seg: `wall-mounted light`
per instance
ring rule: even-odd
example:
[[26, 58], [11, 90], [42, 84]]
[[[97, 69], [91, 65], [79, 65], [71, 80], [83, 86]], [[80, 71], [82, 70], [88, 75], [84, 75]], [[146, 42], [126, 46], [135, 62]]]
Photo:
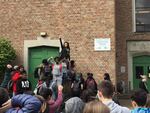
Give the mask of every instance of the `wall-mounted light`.
[[45, 32], [40, 32], [40, 36], [42, 37], [46, 37], [47, 35], [47, 33]]

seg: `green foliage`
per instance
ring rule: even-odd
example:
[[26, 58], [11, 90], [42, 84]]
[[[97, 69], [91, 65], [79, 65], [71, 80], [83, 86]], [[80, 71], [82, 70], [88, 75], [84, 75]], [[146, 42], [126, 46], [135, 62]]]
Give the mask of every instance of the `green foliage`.
[[0, 38], [0, 72], [3, 72], [4, 68], [5, 68], [6, 64], [12, 61], [16, 58], [16, 53], [14, 49], [11, 45], [11, 42], [3, 38]]

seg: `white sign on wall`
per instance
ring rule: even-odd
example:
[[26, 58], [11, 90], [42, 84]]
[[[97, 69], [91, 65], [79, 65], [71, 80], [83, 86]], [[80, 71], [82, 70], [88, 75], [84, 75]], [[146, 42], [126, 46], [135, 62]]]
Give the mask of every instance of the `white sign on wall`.
[[97, 51], [110, 51], [111, 49], [111, 45], [110, 38], [98, 38], [94, 39], [94, 50]]
[[125, 66], [121, 66], [121, 73], [125, 73], [126, 71], [126, 70]]

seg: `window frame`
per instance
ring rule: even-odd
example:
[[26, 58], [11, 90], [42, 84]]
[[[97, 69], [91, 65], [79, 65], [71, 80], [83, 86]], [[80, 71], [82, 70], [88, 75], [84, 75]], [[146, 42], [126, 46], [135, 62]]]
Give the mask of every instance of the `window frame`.
[[133, 24], [133, 32], [137, 32], [136, 29], [136, 17], [135, 8], [136, 10], [135, 4], [135, 0], [132, 0], [132, 7], [133, 5], [132, 12]]
[[[146, 32], [150, 33], [150, 29], [149, 31], [143, 31], [145, 30], [141, 31], [137, 31], [136, 17], [136, 0], [132, 0], [132, 19], [133, 21], [132, 22], [133, 26], [132, 24], [133, 28], [132, 27], [133, 31], [133, 32], [138, 33], [146, 33]], [[149, 14], [150, 14], [150, 13], [149, 12]]]

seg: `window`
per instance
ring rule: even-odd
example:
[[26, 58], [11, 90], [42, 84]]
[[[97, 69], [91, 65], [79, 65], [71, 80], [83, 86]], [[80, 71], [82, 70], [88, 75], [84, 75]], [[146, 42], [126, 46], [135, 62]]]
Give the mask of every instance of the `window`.
[[135, 18], [136, 28], [136, 32], [150, 32], [150, 0], [135, 0]]
[[144, 74], [144, 67], [142, 66], [137, 66], [135, 67], [136, 75], [136, 79], [140, 79], [141, 77], [139, 76]]

